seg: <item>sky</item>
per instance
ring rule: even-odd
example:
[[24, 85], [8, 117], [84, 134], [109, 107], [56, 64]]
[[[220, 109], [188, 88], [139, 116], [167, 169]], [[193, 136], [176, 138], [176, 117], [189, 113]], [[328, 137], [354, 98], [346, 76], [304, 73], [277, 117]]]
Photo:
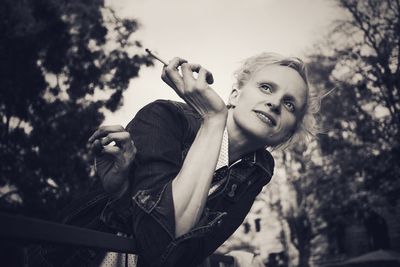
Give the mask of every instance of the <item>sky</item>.
[[[175, 56], [179, 56], [193, 63], [198, 63], [213, 73], [215, 82], [211, 87], [226, 101], [232, 88], [233, 80], [233, 73], [244, 59], [262, 52], [275, 52], [290, 56], [297, 56], [303, 58], [308, 52], [312, 51], [313, 45], [323, 40], [332, 22], [342, 16], [334, 0], [201, 0], [107, 0], [106, 4], [114, 9], [119, 16], [136, 19], [140, 25], [138, 31], [133, 34], [133, 38], [142, 42], [143, 46], [150, 49], [167, 62]], [[157, 99], [165, 99], [180, 100], [173, 90], [163, 83], [160, 77], [162, 66], [160, 62], [155, 62], [155, 66], [142, 68], [138, 78], [132, 79], [128, 88], [124, 94], [124, 102], [122, 107], [114, 113], [106, 113], [106, 118], [103, 124], [119, 124], [125, 126], [134, 116], [141, 107]]]

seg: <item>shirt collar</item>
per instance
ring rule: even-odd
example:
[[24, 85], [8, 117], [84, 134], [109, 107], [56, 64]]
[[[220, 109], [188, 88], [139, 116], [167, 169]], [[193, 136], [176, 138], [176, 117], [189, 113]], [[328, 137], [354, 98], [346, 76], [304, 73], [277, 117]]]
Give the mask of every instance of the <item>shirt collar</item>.
[[[265, 149], [260, 149], [256, 151], [249, 153], [242, 158], [231, 164], [231, 166], [244, 160], [258, 166], [265, 172], [272, 176], [274, 168], [275, 163], [273, 158], [269, 151]], [[227, 128], [225, 128], [221, 145], [221, 147], [216, 167], [216, 171], [217, 170], [226, 166], [229, 166], [229, 148], [228, 135]]]
[[229, 148], [228, 135], [227, 128], [225, 128], [223, 135], [220, 151], [216, 167], [216, 171], [217, 170], [223, 167], [228, 166], [229, 162]]

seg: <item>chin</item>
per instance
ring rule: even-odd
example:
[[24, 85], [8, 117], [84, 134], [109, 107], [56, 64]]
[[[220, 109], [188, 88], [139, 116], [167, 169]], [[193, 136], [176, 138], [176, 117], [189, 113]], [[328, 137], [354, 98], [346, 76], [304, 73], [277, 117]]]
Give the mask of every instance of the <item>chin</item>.
[[266, 143], [272, 134], [271, 130], [265, 127], [259, 127], [261, 126], [257, 124], [259, 123], [252, 123], [251, 121], [247, 121], [246, 123], [247, 125], [241, 129], [245, 130], [244, 131], [249, 140], [254, 141], [258, 141], [264, 143]]
[[[276, 129], [270, 126], [259, 120], [259, 118], [252, 113], [246, 116], [239, 116], [233, 117], [236, 125], [239, 127], [248, 140], [257, 142], [265, 144], [267, 141], [265, 140], [273, 139], [272, 142], [270, 143], [274, 143], [275, 139], [274, 135], [276, 134]], [[243, 113], [239, 115], [244, 115]]]

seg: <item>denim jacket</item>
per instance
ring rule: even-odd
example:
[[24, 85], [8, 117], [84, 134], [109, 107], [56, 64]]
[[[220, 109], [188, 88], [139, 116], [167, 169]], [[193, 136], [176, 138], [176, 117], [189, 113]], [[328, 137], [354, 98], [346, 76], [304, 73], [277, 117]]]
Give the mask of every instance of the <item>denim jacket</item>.
[[194, 140], [201, 123], [201, 117], [187, 105], [183, 103], [164, 100], [158, 100], [142, 108], [127, 127], [138, 151], [135, 160], [135, 165], [131, 172], [130, 179], [130, 188], [121, 201], [109, 207], [118, 209], [118, 212], [109, 212], [108, 222], [117, 226], [119, 221], [132, 236], [137, 244], [139, 259], [138, 266], [195, 266], [204, 261], [206, 257], [213, 253], [224, 241], [228, 239], [241, 224], [249, 211], [256, 197], [273, 176], [274, 161], [270, 153], [265, 150], [260, 150], [249, 154], [230, 166], [217, 170], [226, 176], [225, 183], [208, 197], [204, 211], [198, 223], [190, 232], [175, 238], [175, 223], [172, 190], [172, 181], [179, 172], [189, 149]]

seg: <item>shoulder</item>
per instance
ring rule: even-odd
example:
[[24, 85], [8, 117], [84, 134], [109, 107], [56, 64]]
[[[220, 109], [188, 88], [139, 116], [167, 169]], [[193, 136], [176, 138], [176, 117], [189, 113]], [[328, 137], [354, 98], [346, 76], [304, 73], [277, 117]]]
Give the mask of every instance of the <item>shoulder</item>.
[[150, 103], [145, 106], [141, 109], [139, 111], [135, 117], [150, 116], [154, 116], [171, 117], [177, 117], [196, 116], [195, 111], [189, 106], [185, 103], [169, 100], [165, 100], [161, 99]]
[[265, 149], [260, 149], [254, 152], [252, 161], [261, 169], [264, 174], [262, 177], [264, 181], [264, 184], [268, 183], [272, 177], [274, 173], [275, 163], [275, 161], [271, 153]]
[[270, 172], [270, 173], [272, 177], [273, 173], [275, 166], [275, 162], [274, 158], [270, 152], [268, 150], [264, 149], [261, 149], [255, 153], [260, 153], [260, 160], [263, 167], [271, 171]]
[[141, 109], [127, 126], [126, 128], [129, 132], [137, 130], [138, 128], [150, 130], [149, 128], [160, 130], [162, 129], [172, 131], [172, 132], [190, 128], [196, 128], [198, 123], [200, 125], [200, 116], [189, 106], [185, 103], [168, 100], [157, 100], [148, 104]]
[[[177, 113], [181, 113], [180, 109], [177, 108], [178, 106], [175, 101], [159, 99], [159, 100], [154, 101], [146, 105], [138, 111], [136, 117], [150, 113], [151, 114], [155, 112], [160, 112]], [[184, 105], [186, 104], [182, 103], [180, 103]]]
[[127, 129], [131, 129], [133, 127], [137, 124], [152, 124], [156, 123], [157, 124], [169, 121], [179, 121], [182, 116], [182, 112], [176, 106], [173, 101], [167, 100], [157, 100], [146, 105], [138, 111], [136, 115], [130, 122], [127, 126]]

